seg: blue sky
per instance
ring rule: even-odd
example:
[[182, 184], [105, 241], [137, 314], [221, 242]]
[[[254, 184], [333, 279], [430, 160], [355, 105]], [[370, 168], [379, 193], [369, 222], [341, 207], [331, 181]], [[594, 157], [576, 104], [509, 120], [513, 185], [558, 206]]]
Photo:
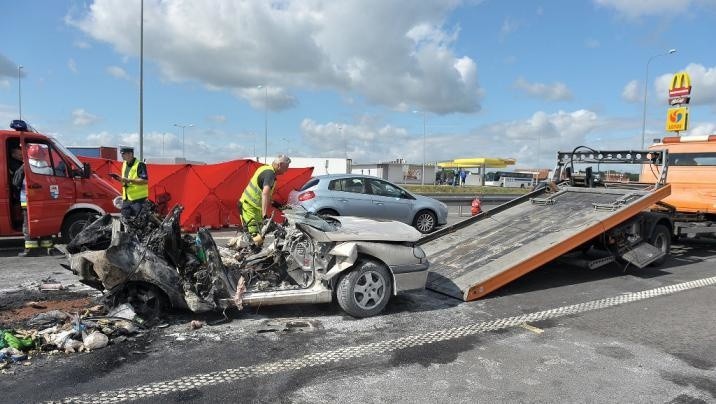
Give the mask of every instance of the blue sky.
[[[240, 1], [236, 0], [144, 0], [144, 156], [182, 156], [182, 134], [176, 124], [194, 124], [185, 129], [185, 154], [188, 159], [212, 162], [263, 154], [267, 121], [269, 154], [320, 157], [349, 157], [360, 164], [401, 158], [421, 164], [424, 144], [427, 162], [466, 157], [516, 157], [518, 167], [551, 167], [555, 151], [582, 145], [604, 148], [640, 148], [646, 66], [650, 59], [645, 140], [664, 137], [668, 84], [673, 73], [685, 70], [691, 74], [693, 87], [689, 134], [716, 134], [716, 57], [712, 42], [716, 36], [716, 0], [459, 1], [321, 0]], [[0, 51], [0, 122], [18, 118], [18, 68], [21, 64], [22, 116], [41, 132], [57, 136], [65, 145], [139, 145], [139, 0], [0, 0], [4, 26]], [[676, 53], [652, 58], [674, 48]]]

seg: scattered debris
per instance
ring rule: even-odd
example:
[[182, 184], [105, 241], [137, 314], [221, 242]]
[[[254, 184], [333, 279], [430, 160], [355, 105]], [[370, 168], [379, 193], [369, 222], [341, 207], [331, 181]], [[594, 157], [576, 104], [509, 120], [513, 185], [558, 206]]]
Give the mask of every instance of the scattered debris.
[[65, 312], [58, 310], [51, 310], [37, 315], [28, 321], [27, 325], [31, 327], [43, 328], [51, 327], [57, 324], [59, 324], [67, 320], [70, 316]]
[[189, 330], [196, 330], [202, 328], [205, 324], [206, 326], [206, 322], [198, 320], [192, 320], [189, 325]]
[[108, 345], [109, 339], [106, 335], [98, 331], [94, 331], [88, 335], [83, 338], [83, 345], [86, 350], [90, 351], [98, 349], [103, 348]]
[[322, 329], [323, 327], [320, 321], [316, 320], [286, 320], [282, 321], [278, 320], [265, 320], [262, 327], [257, 330], [257, 333], [282, 332], [286, 333], [303, 332], [310, 332]]
[[50, 277], [47, 278], [42, 280], [42, 282], [40, 286], [40, 290], [43, 291], [53, 291], [64, 290], [64, 288], [62, 284], [54, 279]]
[[37, 309], [44, 309], [48, 308], [44, 305], [36, 301], [26, 302], [25, 306], [30, 307]]

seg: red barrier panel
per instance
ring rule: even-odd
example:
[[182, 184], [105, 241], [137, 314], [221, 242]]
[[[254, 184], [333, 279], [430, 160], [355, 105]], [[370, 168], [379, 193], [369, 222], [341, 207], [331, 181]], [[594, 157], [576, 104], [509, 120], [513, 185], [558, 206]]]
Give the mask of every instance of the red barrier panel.
[[[204, 165], [180, 164], [147, 164], [149, 179], [149, 198], [156, 203], [161, 214], [166, 214], [175, 204], [182, 204], [184, 208], [181, 224], [183, 230], [192, 232], [201, 227], [219, 228], [230, 225], [240, 225], [240, 219], [236, 206], [237, 201], [254, 172], [261, 164], [251, 160], [234, 160], [227, 162]], [[290, 168], [286, 173], [278, 177], [273, 199], [281, 203], [286, 203], [290, 192], [299, 188], [309, 180], [312, 174], [313, 168]], [[121, 192], [121, 184], [109, 176], [110, 173], [120, 173], [122, 162], [110, 160], [80, 156], [81, 162], [88, 162], [94, 172]], [[278, 213], [276, 221], [282, 222], [284, 217]]]

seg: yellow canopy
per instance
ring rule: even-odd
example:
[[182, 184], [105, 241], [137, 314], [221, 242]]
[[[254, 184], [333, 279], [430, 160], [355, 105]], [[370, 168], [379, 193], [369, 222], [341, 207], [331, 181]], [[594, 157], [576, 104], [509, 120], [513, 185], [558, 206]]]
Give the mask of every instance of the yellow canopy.
[[461, 158], [451, 161], [438, 163], [437, 166], [444, 168], [461, 168], [479, 167], [483, 166], [493, 168], [504, 168], [509, 165], [513, 165], [516, 163], [516, 159], [494, 158]]

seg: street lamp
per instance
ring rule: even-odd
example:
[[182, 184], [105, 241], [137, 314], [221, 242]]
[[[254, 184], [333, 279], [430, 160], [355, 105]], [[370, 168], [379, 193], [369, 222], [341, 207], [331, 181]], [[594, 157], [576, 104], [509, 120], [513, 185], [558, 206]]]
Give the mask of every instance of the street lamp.
[[195, 126], [192, 124], [179, 124], [175, 123], [174, 126], [179, 127], [182, 129], [182, 158], [185, 158], [185, 128]]
[[[426, 112], [422, 110], [423, 120], [423, 153], [422, 168], [421, 185], [425, 185], [425, 173], [426, 151]], [[414, 114], [421, 113], [421, 111], [415, 110], [413, 112]]]
[[268, 106], [267, 102], [268, 94], [268, 89], [266, 85], [264, 84], [265, 85], [260, 85], [256, 87], [260, 89], [264, 87], [265, 93], [264, 102], [265, 133], [265, 144], [264, 163], [267, 164], [268, 154], [268, 131], [267, 126], [268, 128], [267, 111]]
[[648, 86], [649, 66], [650, 62], [655, 58], [676, 53], [678, 51], [675, 49], [671, 49], [666, 52], [658, 54], [650, 57], [647, 62], [646, 66], [646, 70], [644, 88], [643, 112], [642, 133], [641, 145], [641, 149], [644, 149], [645, 145], [645, 132], [646, 120], [647, 98]]
[[143, 138], [143, 22], [144, 0], [141, 0], [140, 5], [141, 8], [140, 13], [140, 64], [139, 97], [139, 157], [140, 161], [143, 161], [143, 147], [144, 143]]
[[18, 65], [18, 95], [19, 115], [19, 119], [22, 120], [22, 110], [21, 91], [21, 71], [23, 67], [22, 65]]

